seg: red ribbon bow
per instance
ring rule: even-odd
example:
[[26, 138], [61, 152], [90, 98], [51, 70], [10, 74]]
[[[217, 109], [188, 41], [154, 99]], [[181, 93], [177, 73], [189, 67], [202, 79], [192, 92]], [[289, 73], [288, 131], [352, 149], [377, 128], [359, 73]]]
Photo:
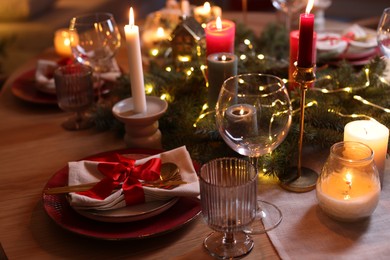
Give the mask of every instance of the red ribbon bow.
[[339, 37], [331, 36], [325, 36], [321, 38], [319, 38], [319, 41], [330, 41], [332, 46], [333, 44], [334, 46], [334, 42], [343, 41], [345, 41], [347, 44], [346, 48], [343, 51], [339, 56], [341, 57], [339, 58], [345, 58], [345, 56], [349, 49], [351, 45], [351, 42], [354, 38], [355, 37], [353, 33], [351, 32]]
[[161, 159], [157, 158], [152, 158], [145, 163], [140, 165], [135, 165], [136, 160], [125, 157], [115, 153], [112, 158], [107, 158], [105, 161], [98, 164], [98, 170], [107, 177], [104, 178], [88, 191], [78, 192], [78, 194], [97, 199], [103, 200], [109, 196], [117, 186], [122, 186], [126, 205], [136, 204], [145, 202], [144, 192], [142, 187], [142, 183], [138, 180], [150, 181], [154, 181], [160, 178], [161, 164]]

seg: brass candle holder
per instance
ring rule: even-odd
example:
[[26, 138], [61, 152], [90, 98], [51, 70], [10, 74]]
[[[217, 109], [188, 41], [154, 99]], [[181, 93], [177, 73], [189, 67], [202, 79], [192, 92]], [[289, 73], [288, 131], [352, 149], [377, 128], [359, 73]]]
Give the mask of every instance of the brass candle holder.
[[304, 121], [306, 93], [309, 85], [314, 82], [315, 78], [315, 66], [307, 68], [297, 66], [293, 76], [295, 80], [299, 86], [301, 91], [300, 108], [300, 131], [298, 147], [298, 157], [297, 166], [292, 168], [291, 169], [287, 177], [285, 176], [281, 181], [281, 185], [284, 189], [295, 192], [306, 192], [314, 189], [318, 178], [318, 173], [311, 169], [302, 166], [302, 151], [303, 143], [304, 125]]

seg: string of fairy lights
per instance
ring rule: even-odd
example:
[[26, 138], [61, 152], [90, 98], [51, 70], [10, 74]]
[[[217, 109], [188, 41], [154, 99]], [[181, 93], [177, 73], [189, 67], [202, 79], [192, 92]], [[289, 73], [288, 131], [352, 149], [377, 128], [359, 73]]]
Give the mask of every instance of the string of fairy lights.
[[[310, 88], [310, 91], [316, 91], [325, 94], [330, 94], [343, 92], [352, 94], [354, 92], [365, 89], [371, 86], [370, 76], [374, 76], [378, 78], [380, 82], [386, 86], [390, 87], [390, 83], [383, 77], [379, 75], [372, 74], [368, 68], [365, 68], [363, 72], [365, 73], [366, 81], [362, 86], [349, 86], [331, 89], [314, 87]], [[248, 59], [248, 55], [245, 53], [249, 53], [255, 57], [260, 61], [267, 59], [266, 55], [259, 53], [255, 54], [253, 44], [249, 39], [245, 39], [241, 42], [248, 50], [244, 53], [239, 54], [239, 58], [243, 63]], [[193, 124], [193, 127], [196, 128], [202, 119], [211, 114], [215, 113], [215, 110], [210, 109], [209, 105], [206, 102], [202, 107], [198, 117]], [[383, 107], [369, 101], [358, 95], [353, 95], [353, 99], [360, 102], [364, 105], [373, 107], [386, 113], [390, 113], [390, 108]], [[373, 118], [364, 114], [344, 114], [333, 109], [328, 109], [328, 113], [333, 113], [341, 117], [350, 118], [363, 118], [373, 120]], [[207, 73], [207, 64], [200, 64], [199, 69], [202, 74], [205, 81], [205, 87], [208, 88]], [[195, 70], [195, 69], [192, 65], [183, 71], [188, 78], [192, 76]], [[160, 94], [160, 98], [169, 102], [172, 100], [172, 96], [167, 92]], [[324, 75], [314, 81], [314, 83], [326, 80], [332, 80], [332, 75]], [[305, 104], [305, 108], [309, 108], [318, 105], [317, 101], [313, 100]], [[145, 89], [146, 93], [149, 94], [153, 92], [153, 84], [146, 84]], [[171, 72], [175, 70], [170, 65], [164, 68], [166, 72]], [[156, 50], [152, 52], [152, 56], [157, 56], [160, 51]], [[300, 107], [291, 112], [295, 114], [300, 112]], [[283, 79], [284, 83], [288, 83], [288, 79]]]
[[[365, 67], [364, 72], [366, 76], [366, 80], [365, 84], [359, 87], [348, 87], [340, 88], [329, 90], [325, 88], [312, 88], [313, 91], [319, 91], [325, 94], [329, 94], [333, 93], [342, 92], [353, 93], [353, 91], [356, 91], [365, 89], [371, 86], [370, 77], [370, 71], [367, 67], [366, 69]], [[390, 113], [390, 109], [381, 106], [373, 103], [369, 101], [358, 95], [353, 95], [353, 99], [358, 101], [365, 105], [373, 107], [381, 110], [387, 113]], [[367, 115], [361, 114], [351, 114], [347, 115], [336, 111], [333, 109], [328, 109], [328, 112], [337, 114], [337, 115], [341, 117], [354, 118], [364, 118], [372, 120], [374, 120], [373, 118]], [[373, 74], [375, 76], [384, 84], [388, 87], [390, 87], [390, 85], [388, 81], [383, 77], [379, 75]], [[322, 78], [317, 79], [316, 81], [318, 81], [326, 79], [331, 79], [331, 75], [327, 75]]]

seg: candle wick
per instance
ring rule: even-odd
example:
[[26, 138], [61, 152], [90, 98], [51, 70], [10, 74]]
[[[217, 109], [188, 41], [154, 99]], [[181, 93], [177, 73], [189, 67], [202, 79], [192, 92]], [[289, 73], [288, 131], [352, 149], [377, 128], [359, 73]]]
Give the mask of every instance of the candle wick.
[[343, 192], [344, 198], [344, 200], [346, 200], [350, 199], [350, 195], [349, 194], [352, 188], [352, 181], [346, 181], [347, 186], [348, 184], [348, 189]]
[[351, 184], [348, 185], [348, 190], [346, 190], [342, 193], [344, 196], [344, 200], [346, 200], [350, 199], [350, 195], [349, 194], [351, 190], [352, 186], [351, 188]]
[[350, 191], [352, 186], [352, 181], [350, 180], [346, 180], [346, 184], [348, 185], [349, 189]]

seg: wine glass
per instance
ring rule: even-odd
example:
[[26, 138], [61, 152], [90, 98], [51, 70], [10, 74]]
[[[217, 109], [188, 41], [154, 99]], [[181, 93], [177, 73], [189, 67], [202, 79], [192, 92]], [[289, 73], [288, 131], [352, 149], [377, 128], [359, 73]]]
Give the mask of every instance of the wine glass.
[[114, 56], [121, 43], [121, 37], [115, 20], [112, 14], [108, 13], [93, 13], [71, 18], [69, 29], [71, 34], [70, 39], [70, 44], [74, 58], [79, 62], [92, 67], [94, 70], [96, 76], [95, 80], [98, 92], [98, 98], [101, 99], [102, 92], [101, 88], [103, 84], [100, 80], [100, 74], [111, 70], [112, 63], [112, 59]]
[[75, 116], [70, 118], [61, 125], [68, 130], [80, 130], [89, 128], [93, 126], [92, 120], [84, 116], [83, 113], [86, 109], [92, 105], [94, 100], [93, 82], [92, 73], [93, 71], [91, 67], [79, 63], [62, 66], [56, 69], [54, 73], [55, 86], [56, 90], [57, 101], [60, 108], [65, 111], [75, 112]]
[[203, 217], [209, 227], [216, 231], [206, 237], [204, 241], [204, 245], [211, 255], [224, 259], [230, 259], [243, 256], [247, 254], [252, 250], [254, 243], [250, 236], [242, 232], [246, 226], [252, 223], [256, 217], [257, 200], [256, 196], [257, 184], [257, 173], [253, 165], [246, 160], [234, 158], [220, 158], [211, 161], [203, 165], [200, 170], [199, 177], [202, 212]]
[[306, 6], [307, 2], [307, 0], [271, 0], [274, 7], [279, 10], [286, 14], [286, 28], [289, 33], [290, 31], [292, 26], [291, 25], [292, 19], [294, 14], [301, 10]]
[[390, 58], [390, 7], [385, 9], [384, 10], [380, 19], [377, 30], [377, 41], [382, 53], [388, 58]]
[[[291, 104], [287, 90], [282, 79], [272, 75], [252, 73], [250, 74], [242, 74], [228, 78], [223, 84], [221, 88], [216, 106], [216, 124], [220, 134], [225, 142], [235, 151], [242, 155], [247, 156], [258, 171], [258, 158], [263, 155], [271, 152], [284, 140], [288, 133], [292, 120], [292, 111]], [[282, 221], [282, 215], [279, 209], [273, 204], [259, 200], [259, 204], [258, 217], [262, 220], [264, 227], [249, 229], [246, 230], [247, 233], [262, 233], [274, 228]]]

